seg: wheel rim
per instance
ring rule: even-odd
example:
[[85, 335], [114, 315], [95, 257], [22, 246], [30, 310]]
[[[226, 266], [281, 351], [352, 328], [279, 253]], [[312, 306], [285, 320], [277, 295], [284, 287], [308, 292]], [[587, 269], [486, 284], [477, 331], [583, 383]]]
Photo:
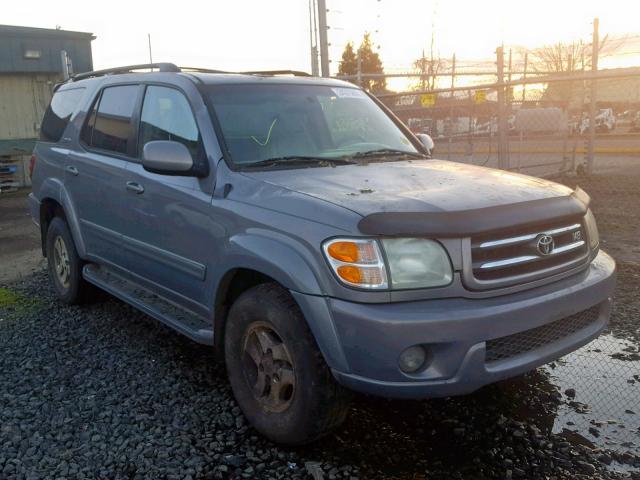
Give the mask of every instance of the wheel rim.
[[65, 289], [69, 287], [71, 270], [68, 252], [66, 245], [62, 237], [59, 236], [54, 239], [53, 258], [54, 267], [57, 279], [61, 286]]
[[290, 406], [295, 392], [295, 372], [292, 358], [286, 345], [271, 325], [264, 322], [255, 322], [249, 326], [243, 339], [242, 360], [245, 379], [255, 398], [265, 410], [273, 412], [282, 412]]

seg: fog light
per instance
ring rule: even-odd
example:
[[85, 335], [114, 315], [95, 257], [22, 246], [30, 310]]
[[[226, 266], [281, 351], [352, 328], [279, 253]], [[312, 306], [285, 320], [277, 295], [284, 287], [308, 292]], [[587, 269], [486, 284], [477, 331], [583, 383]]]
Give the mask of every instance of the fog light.
[[422, 346], [412, 346], [402, 352], [399, 359], [399, 366], [402, 371], [406, 373], [414, 373], [424, 366], [427, 356], [425, 350]]

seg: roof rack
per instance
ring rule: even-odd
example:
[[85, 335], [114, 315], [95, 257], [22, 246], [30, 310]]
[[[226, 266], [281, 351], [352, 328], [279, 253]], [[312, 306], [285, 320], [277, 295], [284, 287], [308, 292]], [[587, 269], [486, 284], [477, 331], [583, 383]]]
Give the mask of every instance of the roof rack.
[[232, 72], [224, 71], [220, 70], [203, 68], [195, 67], [179, 67], [179, 70], [183, 72], [207, 73], [224, 74], [234, 73]]
[[[194, 67], [179, 67], [172, 63], [151, 63], [149, 64], [142, 64], [118, 67], [81, 73], [74, 75], [70, 78], [70, 81], [76, 81], [96, 77], [108, 75], [130, 73], [137, 70], [152, 69], [156, 69], [160, 72], [186, 72], [207, 73], [222, 74], [237, 73], [218, 70]], [[312, 76], [305, 72], [293, 70], [272, 70], [268, 71], [256, 71], [236, 72], [247, 75], [262, 75], [266, 76], [283, 75], [289, 75], [307, 77]]]
[[125, 66], [93, 71], [81, 73], [72, 76], [70, 80], [75, 81], [93, 77], [104, 76], [104, 75], [128, 73], [137, 70], [157, 68], [159, 72], [179, 72], [182, 70], [173, 63], [152, 63], [148, 64], [144, 64]]
[[306, 72], [294, 70], [272, 70], [268, 71], [251, 71], [239, 72], [243, 74], [254, 75], [289, 75], [305, 77], [310, 77], [311, 75]]

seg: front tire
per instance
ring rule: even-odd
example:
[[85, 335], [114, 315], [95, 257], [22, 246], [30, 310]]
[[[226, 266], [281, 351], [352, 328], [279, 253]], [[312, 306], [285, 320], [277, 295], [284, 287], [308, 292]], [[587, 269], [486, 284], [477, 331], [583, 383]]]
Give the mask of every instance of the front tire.
[[59, 299], [63, 302], [70, 305], [84, 303], [92, 299], [95, 292], [95, 287], [85, 281], [82, 276], [83, 261], [78, 254], [66, 221], [60, 217], [54, 217], [50, 223], [47, 230], [46, 247], [49, 277], [52, 285]]
[[246, 418], [261, 434], [275, 442], [290, 445], [298, 445], [311, 442], [329, 433], [344, 421], [348, 413], [349, 395], [334, 379], [324, 360], [300, 310], [288, 291], [273, 282], [250, 288], [238, 298], [230, 308], [225, 335], [225, 358], [229, 379], [236, 399]]

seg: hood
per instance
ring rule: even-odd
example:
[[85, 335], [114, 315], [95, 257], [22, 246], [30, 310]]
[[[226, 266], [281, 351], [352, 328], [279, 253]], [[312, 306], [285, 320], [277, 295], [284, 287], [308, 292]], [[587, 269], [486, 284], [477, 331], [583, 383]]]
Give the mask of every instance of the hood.
[[330, 167], [248, 172], [242, 172], [251, 178], [321, 199], [351, 210], [363, 216], [386, 212], [404, 212], [427, 213], [463, 211], [496, 207], [557, 197], [565, 197], [572, 194], [572, 190], [567, 187], [541, 179], [503, 171], [453, 162], [437, 160], [414, 160], [408, 161]]

